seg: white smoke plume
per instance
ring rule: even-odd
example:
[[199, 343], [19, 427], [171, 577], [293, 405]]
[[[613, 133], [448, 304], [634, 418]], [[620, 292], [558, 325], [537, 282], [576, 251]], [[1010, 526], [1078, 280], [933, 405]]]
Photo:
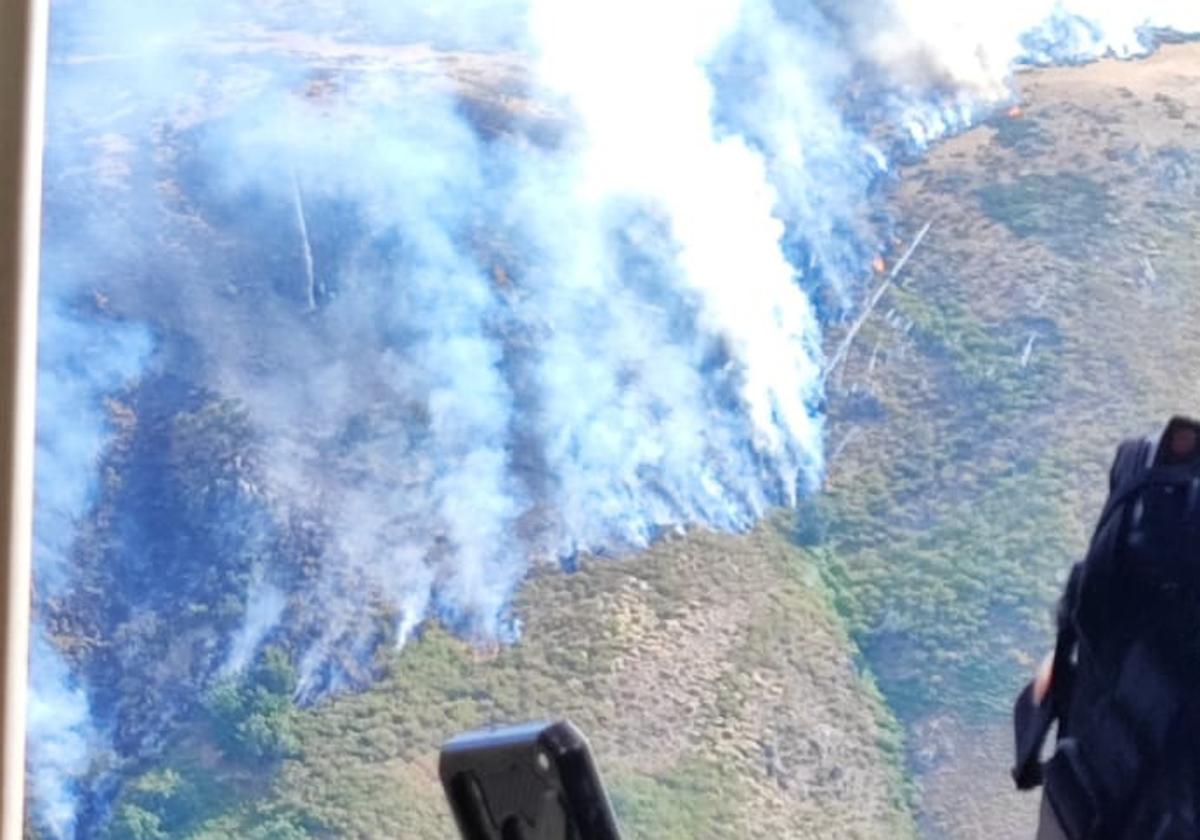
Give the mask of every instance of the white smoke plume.
[[29, 794], [36, 807], [36, 821], [52, 837], [73, 837], [76, 819], [77, 798], [81, 791], [81, 782], [93, 767], [96, 756], [94, 752], [101, 742], [93, 727], [86, 691], [70, 673], [58, 652], [36, 628], [31, 637], [32, 669], [27, 719], [30, 771]]
[[[386, 613], [401, 644], [431, 613], [478, 637], [512, 633], [505, 604], [532, 561], [641, 547], [665, 529], [694, 525], [736, 530], [815, 485], [822, 468], [818, 305], [849, 309], [886, 225], [873, 198], [896, 150], [918, 150], [1014, 96], [1012, 71], [1022, 64], [1137, 55], [1154, 47], [1154, 28], [1200, 31], [1195, 3], [1022, 0], [992, 6], [915, 0], [743, 0], [564, 3], [542, 0], [425, 4], [379, 0], [139, 3], [123, 0], [59, 0], [54, 9], [47, 189], [47, 264], [39, 442], [38, 581], [41, 598], [70, 590], [69, 543], [94, 501], [105, 428], [104, 398], [155, 370], [239, 402], [262, 442], [263, 486], [254, 489], [281, 523], [305, 522], [320, 553], [320, 571], [302, 594], [262, 583], [248, 595], [245, 624], [222, 661], [230, 673], [246, 666], [277, 622], [308, 620], [301, 689], [313, 697], [344, 679], [329, 662], [370, 652], [371, 614]], [[51, 643], [36, 647], [34, 667], [73, 710], [61, 737], [33, 728], [34, 796], [50, 836], [70, 837], [77, 750], [53, 747], [96, 730]], [[278, 557], [266, 580], [284, 580], [291, 557]]]
[[247, 597], [246, 622], [230, 643], [228, 656], [221, 670], [221, 676], [229, 676], [241, 673], [245, 670], [269, 633], [279, 622], [286, 606], [286, 598], [283, 592], [268, 581], [259, 581], [251, 590]]

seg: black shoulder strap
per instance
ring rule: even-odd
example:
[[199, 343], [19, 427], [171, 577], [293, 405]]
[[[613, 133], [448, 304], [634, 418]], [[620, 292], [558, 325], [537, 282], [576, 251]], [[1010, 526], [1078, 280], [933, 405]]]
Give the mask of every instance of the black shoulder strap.
[[1032, 682], [1021, 692], [1014, 708], [1014, 725], [1016, 744], [1016, 762], [1012, 771], [1013, 778], [1019, 790], [1032, 789], [1043, 782], [1042, 750], [1052, 724], [1065, 716], [1074, 678], [1071, 660], [1077, 639], [1074, 623], [1074, 614], [1084, 567], [1084, 563], [1076, 563], [1073, 567], [1058, 608], [1056, 641], [1051, 668], [1050, 694], [1039, 703], [1035, 702]]

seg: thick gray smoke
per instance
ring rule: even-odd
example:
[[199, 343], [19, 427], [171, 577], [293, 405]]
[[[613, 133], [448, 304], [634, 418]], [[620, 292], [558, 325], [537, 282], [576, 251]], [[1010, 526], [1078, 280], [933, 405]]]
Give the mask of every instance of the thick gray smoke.
[[[332, 658], [369, 648], [367, 613], [385, 611], [400, 644], [432, 613], [481, 638], [514, 632], [504, 607], [531, 562], [640, 547], [665, 530], [694, 524], [738, 530], [814, 484], [822, 468], [817, 297], [848, 309], [884, 233], [871, 198], [896, 149], [917, 150], [1009, 98], [1015, 64], [1137, 54], [1152, 47], [1148, 26], [1200, 30], [1200, 12], [1190, 0], [1137, 5], [1023, 0], [987, 7], [920, 0], [720, 0], [699, 4], [623, 0], [589, 5], [543, 0], [425, 4], [375, 0], [137, 3], [127, 0], [60, 0], [54, 4], [38, 480], [37, 596], [42, 605], [71, 592], [70, 546], [97, 497], [104, 443], [113, 434], [106, 399], [159, 377], [237, 401], [261, 442], [261, 485], [248, 490], [280, 524], [303, 520], [319, 535], [320, 567], [304, 592], [286, 591], [288, 556], [256, 571], [243, 624], [217, 670], [245, 668], [276, 624], [310, 611], [301, 689], [311, 695], [339, 684]], [[81, 689], [49, 640], [34, 649], [36, 708], [30, 752], [39, 820], [54, 837], [72, 834], [74, 788], [99, 737]]]
[[[77, 525], [86, 512], [100, 477], [96, 470], [106, 438], [104, 398], [137, 376], [152, 350], [146, 331], [100, 317], [84, 308], [79, 273], [71, 268], [87, 255], [62, 255], [49, 243], [45, 257], [47, 279], [54, 277], [55, 296], [43, 299], [40, 315], [40, 361], [36, 479], [37, 521], [34, 557], [40, 604], [71, 585], [70, 551]], [[74, 821], [79, 779], [87, 774], [102, 742], [91, 720], [87, 694], [40, 625], [32, 633], [30, 700], [28, 726], [31, 795], [38, 808], [38, 817], [53, 837], [68, 837]]]
[[45, 638], [40, 628], [34, 628], [31, 642], [31, 684], [27, 720], [31, 773], [29, 781], [29, 796], [35, 806], [37, 823], [52, 837], [71, 837], [76, 820], [77, 800], [81, 792], [80, 780], [90, 772], [101, 744], [93, 725], [86, 692], [71, 674], [58, 652]]

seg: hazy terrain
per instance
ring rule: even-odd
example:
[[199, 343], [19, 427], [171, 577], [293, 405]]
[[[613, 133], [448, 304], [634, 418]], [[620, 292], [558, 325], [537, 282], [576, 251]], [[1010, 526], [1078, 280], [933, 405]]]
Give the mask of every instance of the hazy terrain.
[[[1149, 59], [1028, 72], [1019, 77], [1022, 108], [937, 145], [901, 171], [885, 196], [897, 237], [866, 285], [881, 284], [926, 222], [928, 233], [875, 305], [827, 381], [826, 480], [818, 492], [742, 534], [673, 533], [636, 556], [574, 558], [570, 574], [542, 556], [517, 587], [510, 641], [481, 644], [428, 619], [403, 647], [384, 579], [327, 576], [322, 551], [332, 525], [304, 509], [269, 525], [271, 448], [243, 402], [180, 375], [203, 353], [183, 340], [178, 355], [105, 401], [109, 429], [98, 499], [73, 550], [79, 581], [39, 606], [53, 642], [92, 683], [93, 705], [108, 712], [111, 765], [92, 768], [93, 793], [80, 824], [110, 840], [181, 838], [439, 838], [453, 834], [435, 778], [436, 749], [443, 739], [467, 727], [567, 715], [589, 733], [630, 838], [1028, 837], [1036, 801], [1010, 792], [1007, 708], [1049, 639], [1049, 609], [1068, 566], [1084, 545], [1116, 440], [1195, 407], [1200, 315], [1200, 45], [1169, 45]], [[255, 303], [275, 293], [313, 311], [337, 295], [315, 279], [348, 248], [334, 223], [308, 237], [308, 220], [354, 217], [337, 203], [300, 198], [228, 213], [189, 156], [206, 141], [200, 117], [183, 110], [155, 136], [157, 181], [177, 215], [151, 228], [163, 248], [148, 277], [212, 265], [220, 296], [240, 302], [197, 328], [195, 299], [163, 309], [176, 292], [150, 282], [114, 304], [99, 281], [88, 291], [90, 316], [120, 325], [152, 312], [163, 335], [251, 336], [245, 342], [286, 334], [291, 322], [260, 321]], [[317, 106], [340, 95], [339, 68], [376, 62], [451, 84], [480, 133], [551, 144], [561, 127], [556, 112], [524, 99], [518, 61], [363, 48], [334, 56], [326, 42], [269, 39], [229, 45], [233, 54], [285, 50], [318, 67], [303, 87]], [[320, 673], [325, 691], [301, 691], [303, 655], [325, 631], [321, 586], [354, 594], [368, 649], [338, 650]], [[363, 447], [421, 409], [380, 400], [332, 440], [306, 441], [336, 476], [358, 478]], [[261, 633], [255, 660], [232, 669], [228, 650], [258, 592], [269, 603], [263, 569], [276, 568], [283, 628]], [[481, 225], [469, 231], [500, 295], [519, 298], [522, 257]], [[130, 177], [120, 135], [93, 142], [117, 204]], [[148, 510], [144, 554], [121, 554], [124, 509]], [[850, 320], [827, 327], [826, 357], [838, 359]], [[198, 230], [222, 247], [194, 254], [185, 246]]]
[[[368, 689], [289, 712], [292, 739], [276, 759], [236, 758], [210, 715], [199, 712], [119, 798], [111, 837], [438, 837], [452, 834], [434, 779], [440, 740], [463, 728], [546, 715], [567, 715], [591, 733], [626, 829], [633, 838], [900, 837], [921, 826], [926, 837], [1027, 837], [1034, 801], [1009, 792], [1006, 710], [1049, 633], [1049, 607], [1064, 573], [1086, 538], [1112, 444], [1195, 401], [1192, 361], [1200, 347], [1200, 304], [1191, 292], [1200, 263], [1200, 48], [1179, 45], [1146, 60], [1024, 74], [1023, 109], [940, 145], [904, 172], [891, 209], [901, 224], [893, 262], [920, 227], [932, 220], [929, 234], [874, 310], [829, 382], [829, 475], [822, 493], [746, 536], [671, 536], [638, 558], [584, 561], [572, 575], [546, 568], [522, 584], [516, 605], [523, 632], [515, 644], [480, 650], [430, 624], [406, 648], [379, 661], [380, 680]], [[827, 337], [831, 355], [843, 336], [834, 328]]]

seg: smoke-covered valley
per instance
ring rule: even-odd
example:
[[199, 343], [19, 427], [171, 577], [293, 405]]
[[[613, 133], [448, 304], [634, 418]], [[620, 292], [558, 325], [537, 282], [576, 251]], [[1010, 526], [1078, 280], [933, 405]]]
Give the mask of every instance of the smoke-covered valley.
[[904, 0], [840, 4], [722, 0], [697, 7], [623, 2], [583, 9], [552, 2], [463, 3], [451, 11], [365, 1], [181, 4], [156, 10], [114, 0], [58, 0], [53, 12], [39, 397], [34, 694], [30, 728], [34, 823], [50, 837], [95, 836], [123, 769], [154, 753], [218, 680], [246, 671], [269, 642], [290, 654], [304, 703], [372, 682], [378, 652], [405, 644], [429, 617], [481, 644], [520, 636], [509, 601], [531, 567], [628, 552], [690, 525], [737, 532], [817, 489], [824, 471], [821, 327], [857, 312], [875, 259], [895, 247], [881, 197], [895, 186], [895, 164], [1013, 100], [1016, 66], [1144, 54], [1164, 31], [1200, 31], [1200, 15], [1190, 3], [1142, 4], [1136, 12], [1094, 3], [1017, 2], [989, 12]]

